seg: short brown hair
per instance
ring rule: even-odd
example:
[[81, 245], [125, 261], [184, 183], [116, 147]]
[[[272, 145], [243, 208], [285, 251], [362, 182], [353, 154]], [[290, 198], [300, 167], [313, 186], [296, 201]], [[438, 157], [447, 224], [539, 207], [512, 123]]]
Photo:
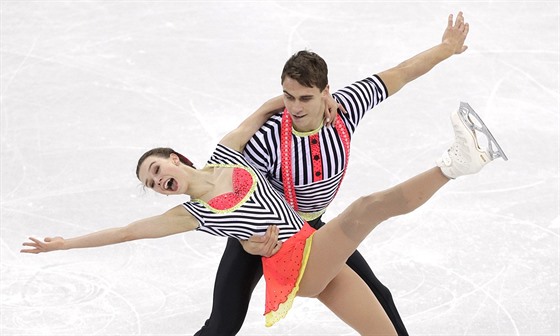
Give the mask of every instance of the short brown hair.
[[285, 64], [281, 77], [281, 82], [282, 84], [287, 76], [295, 80], [300, 84], [307, 87], [312, 87], [316, 86], [322, 92], [328, 84], [328, 68], [326, 62], [320, 56], [313, 52], [305, 50], [302, 50], [293, 55]]

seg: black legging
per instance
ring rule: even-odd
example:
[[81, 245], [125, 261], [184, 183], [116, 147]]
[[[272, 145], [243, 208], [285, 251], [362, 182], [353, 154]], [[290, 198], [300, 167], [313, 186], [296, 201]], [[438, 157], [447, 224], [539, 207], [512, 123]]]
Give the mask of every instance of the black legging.
[[[214, 288], [212, 313], [209, 318], [195, 336], [227, 336], [236, 335], [241, 328], [247, 313], [248, 307], [252, 292], [263, 274], [262, 268], [261, 257], [252, 255], [244, 251], [241, 245], [237, 239], [229, 238], [217, 272]], [[378, 280], [365, 260], [357, 250], [347, 259], [347, 265], [355, 271], [367, 284], [378, 299], [399, 335], [409, 335], [398, 312], [389, 289]], [[317, 230], [325, 224], [319, 218], [308, 223]]]

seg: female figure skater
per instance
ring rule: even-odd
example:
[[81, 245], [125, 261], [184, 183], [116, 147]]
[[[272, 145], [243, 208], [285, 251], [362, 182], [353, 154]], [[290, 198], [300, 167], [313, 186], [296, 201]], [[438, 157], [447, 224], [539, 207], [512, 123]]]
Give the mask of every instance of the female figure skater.
[[[266, 178], [252, 168], [241, 153], [246, 143], [267, 119], [267, 112], [280, 108], [278, 100], [273, 99], [262, 105], [258, 110], [222, 139], [205, 167], [197, 170], [188, 159], [170, 148], [157, 148], [149, 151], [140, 158], [137, 167], [137, 177], [146, 186], [163, 195], [189, 195], [192, 199], [160, 215], [140, 220], [123, 227], [112, 228], [73, 238], [65, 239], [61, 237], [47, 238], [43, 241], [33, 238], [23, 244], [28, 247], [20, 252], [35, 253], [109, 245], [138, 239], [157, 238], [189, 231], [197, 230], [220, 236], [233, 237], [242, 240], [271, 229], [278, 230], [278, 239], [284, 243], [275, 255], [262, 258], [266, 287], [265, 325], [270, 326], [285, 316], [290, 309], [295, 296], [317, 297], [347, 324], [361, 334], [374, 335], [396, 335], [394, 327], [369, 288], [345, 263], [360, 243], [375, 227], [386, 219], [412, 211], [427, 201], [431, 196], [451, 179], [478, 172], [487, 163], [498, 157], [507, 159], [486, 127], [480, 127], [481, 120], [468, 105], [462, 104], [460, 109], [452, 114], [452, 119], [456, 140], [437, 162], [437, 166], [394, 187], [359, 198], [338, 216], [318, 230], [311, 228], [271, 186]], [[489, 147], [483, 150], [478, 144], [475, 129], [484, 132], [489, 140]], [[479, 120], [475, 126], [472, 118]], [[494, 151], [492, 144], [499, 148]]]

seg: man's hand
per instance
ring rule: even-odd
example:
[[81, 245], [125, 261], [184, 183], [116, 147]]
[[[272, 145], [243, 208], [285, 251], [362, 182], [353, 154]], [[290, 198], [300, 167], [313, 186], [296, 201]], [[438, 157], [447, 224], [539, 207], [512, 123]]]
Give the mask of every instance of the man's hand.
[[453, 14], [450, 14], [448, 18], [448, 24], [442, 38], [442, 44], [446, 45], [452, 52], [454, 54], [460, 54], [467, 50], [468, 46], [464, 45], [464, 43], [469, 31], [469, 24], [464, 21], [463, 12], [459, 12], [454, 24], [453, 22]]
[[254, 235], [247, 240], [241, 240], [240, 242], [246, 252], [253, 255], [258, 255], [266, 257], [270, 257], [277, 253], [282, 246], [282, 242], [278, 241], [279, 229], [275, 226], [269, 226], [266, 231], [265, 235], [261, 236]]
[[454, 24], [452, 13], [448, 17], [448, 23], [442, 38], [442, 42], [437, 45], [414, 56], [402, 62], [396, 66], [380, 73], [378, 75], [384, 83], [387, 88], [387, 93], [389, 97], [394, 94], [404, 87], [408, 83], [425, 74], [439, 63], [456, 54], [461, 54], [469, 48], [464, 44], [469, 31], [469, 24], [464, 22], [463, 12], [459, 12]]

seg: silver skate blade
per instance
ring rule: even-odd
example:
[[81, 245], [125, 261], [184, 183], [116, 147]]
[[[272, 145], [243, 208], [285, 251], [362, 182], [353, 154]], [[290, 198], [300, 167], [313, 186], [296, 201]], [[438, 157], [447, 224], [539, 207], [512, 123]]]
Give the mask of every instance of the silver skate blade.
[[[472, 108], [469, 104], [465, 102], [461, 102], [459, 109], [459, 116], [472, 131], [478, 131], [482, 133], [487, 137], [488, 143], [488, 151], [490, 155], [492, 160], [500, 157], [507, 162], [508, 158], [488, 128], [484, 123], [480, 117]], [[476, 119], [476, 123], [471, 119], [472, 118]]]

